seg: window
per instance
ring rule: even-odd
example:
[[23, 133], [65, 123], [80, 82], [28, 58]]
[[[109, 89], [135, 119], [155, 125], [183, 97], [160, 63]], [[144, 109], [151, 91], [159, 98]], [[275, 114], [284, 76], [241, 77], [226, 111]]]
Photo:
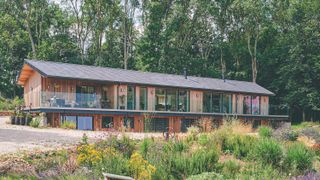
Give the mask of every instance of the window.
[[185, 90], [179, 90], [178, 108], [178, 111], [183, 112], [189, 112], [189, 91]]
[[145, 87], [141, 87], [140, 90], [140, 110], [147, 110], [147, 88]]
[[252, 114], [256, 115], [260, 114], [260, 97], [258, 96], [252, 96]]
[[194, 119], [181, 119], [181, 132], [187, 132], [187, 129], [192, 126], [196, 124], [195, 122], [197, 121]]
[[167, 89], [166, 92], [166, 110], [169, 111], [177, 111], [177, 90], [175, 89]]
[[128, 86], [127, 93], [127, 109], [132, 110], [136, 109], [135, 108], [135, 90], [134, 86]]
[[134, 118], [132, 117], [124, 117], [123, 123], [124, 127], [132, 129], [134, 129]]
[[212, 111], [216, 113], [220, 113], [222, 111], [220, 110], [221, 104], [220, 106], [221, 102], [221, 95], [217, 93], [213, 93], [212, 96]]
[[76, 126], [77, 120], [77, 116], [61, 116], [60, 121], [60, 125], [61, 125], [66, 122], [69, 123], [74, 123]]
[[102, 87], [101, 100], [101, 108], [111, 109], [114, 108], [113, 91], [113, 87], [111, 86], [104, 86]]
[[211, 107], [212, 103], [212, 93], [210, 92], [204, 92], [203, 95], [203, 112], [212, 112], [212, 105]]
[[96, 108], [97, 106], [97, 99], [96, 94], [95, 87], [91, 86], [77, 86], [76, 89], [76, 101], [79, 106], [85, 108]]
[[155, 110], [158, 111], [165, 111], [166, 109], [165, 104], [166, 106], [165, 99], [166, 101], [165, 94], [165, 89], [156, 88], [158, 89], [156, 89], [155, 100]]
[[113, 119], [113, 117], [109, 116], [104, 116], [102, 117], [101, 126], [103, 128], [113, 128], [114, 124]]
[[246, 114], [251, 114], [251, 109], [252, 111], [251, 107], [252, 103], [251, 105], [252, 101], [251, 103], [251, 96], [244, 96], [243, 103], [243, 113]]
[[167, 118], [146, 118], [144, 122], [144, 126], [145, 132], [165, 132], [169, 130], [169, 119]]
[[232, 96], [229, 94], [224, 94], [220, 97], [222, 97], [222, 111], [220, 112], [225, 113], [231, 113], [232, 111]]

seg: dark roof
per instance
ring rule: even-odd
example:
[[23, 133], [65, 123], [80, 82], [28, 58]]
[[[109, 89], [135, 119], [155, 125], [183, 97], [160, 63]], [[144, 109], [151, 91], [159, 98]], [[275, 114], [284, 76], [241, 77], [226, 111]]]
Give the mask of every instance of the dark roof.
[[178, 75], [159, 73], [137, 71], [103, 67], [73, 64], [46, 61], [26, 60], [25, 59], [25, 63], [29, 65], [36, 70], [42, 75], [46, 77], [66, 78], [71, 79], [77, 79], [95, 81], [101, 81], [125, 83], [139, 84], [161, 86], [174, 87], [178, 87], [196, 89], [210, 90], [234, 92], [249, 93], [270, 95], [274, 95], [273, 93], [257, 84], [252, 82], [241, 81], [231, 80], [225, 80], [212, 78], [208, 78], [188, 76], [186, 80], [183, 75]]

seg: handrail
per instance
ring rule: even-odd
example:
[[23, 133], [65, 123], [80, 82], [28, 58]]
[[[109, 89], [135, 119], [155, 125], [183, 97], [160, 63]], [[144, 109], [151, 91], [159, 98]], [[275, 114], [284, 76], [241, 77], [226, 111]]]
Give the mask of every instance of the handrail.
[[102, 173], [104, 177], [105, 180], [115, 179], [120, 180], [135, 180], [131, 177], [127, 176], [123, 176], [109, 173]]

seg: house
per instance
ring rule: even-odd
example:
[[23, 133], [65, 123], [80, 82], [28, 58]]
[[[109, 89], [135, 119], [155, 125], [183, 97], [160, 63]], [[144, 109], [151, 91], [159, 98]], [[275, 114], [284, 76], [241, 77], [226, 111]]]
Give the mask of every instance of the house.
[[17, 81], [18, 84], [24, 87], [24, 98], [27, 111], [40, 113], [45, 112], [48, 124], [54, 127], [58, 127], [65, 121], [76, 123], [77, 129], [88, 130], [104, 130], [117, 129], [124, 127], [135, 132], [155, 132], [172, 131], [177, 132], [186, 131], [187, 127], [202, 120], [211, 125], [219, 125], [224, 117], [236, 117], [255, 126], [272, 122], [280, 122], [289, 120], [287, 115], [269, 115], [269, 96], [273, 96], [273, 93], [257, 84], [250, 82], [199, 77], [158, 73], [144, 72], [120, 69], [54, 62], [30, 60], [25, 61]]

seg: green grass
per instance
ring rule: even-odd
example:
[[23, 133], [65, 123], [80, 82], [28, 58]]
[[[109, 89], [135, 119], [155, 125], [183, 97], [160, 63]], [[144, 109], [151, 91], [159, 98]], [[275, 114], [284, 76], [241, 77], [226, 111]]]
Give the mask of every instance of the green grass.
[[320, 126], [320, 122], [301, 122], [303, 123], [293, 124], [292, 123], [291, 128], [297, 130], [309, 127], [318, 126]]

